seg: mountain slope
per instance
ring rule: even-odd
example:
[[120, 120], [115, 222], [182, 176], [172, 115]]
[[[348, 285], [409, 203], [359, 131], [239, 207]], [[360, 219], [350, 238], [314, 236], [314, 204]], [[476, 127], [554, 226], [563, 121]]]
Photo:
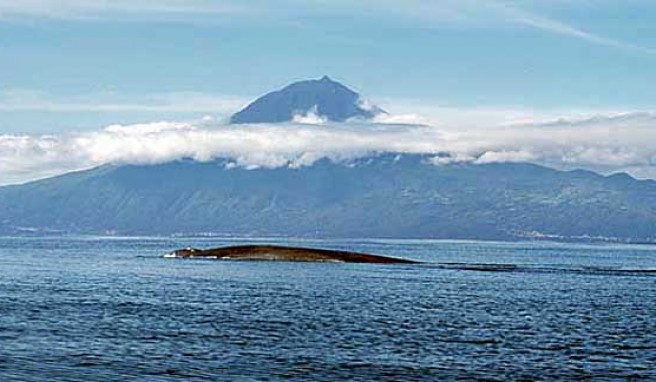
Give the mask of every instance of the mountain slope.
[[242, 110], [232, 116], [231, 123], [235, 124], [250, 123], [275, 123], [292, 121], [295, 115], [301, 115], [313, 113], [330, 121], [342, 122], [351, 118], [358, 118], [369, 119], [384, 111], [376, 107], [364, 108], [360, 95], [338, 82], [334, 81], [325, 75], [322, 79], [296, 82], [280, 90], [269, 93], [259, 98]]
[[656, 182], [636, 180], [626, 176], [605, 177], [586, 171], [563, 172], [531, 164], [507, 164], [434, 166], [424, 163], [422, 156], [386, 155], [362, 160], [346, 165], [323, 160], [309, 167], [247, 170], [242, 168], [225, 169], [221, 161], [206, 163], [184, 161], [152, 166], [108, 166], [22, 185], [0, 188], [0, 231], [8, 233], [24, 230], [87, 233], [163, 234], [208, 232], [238, 235], [283, 235], [337, 237], [394, 237], [474, 239], [512, 239], [548, 235], [564, 239], [591, 237], [614, 238], [621, 241], [643, 242], [656, 240]]

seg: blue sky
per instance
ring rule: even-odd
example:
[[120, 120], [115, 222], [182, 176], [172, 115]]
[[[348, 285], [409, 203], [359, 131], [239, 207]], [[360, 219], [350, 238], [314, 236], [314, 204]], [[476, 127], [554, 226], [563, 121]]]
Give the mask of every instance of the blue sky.
[[645, 0], [517, 0], [513, 1], [459, 0], [358, 1], [282, 1], [164, 0], [154, 1], [0, 0], [0, 132], [39, 133], [97, 129], [109, 124], [198, 118], [209, 113], [220, 118], [254, 97], [298, 79], [319, 77], [325, 73], [364, 93], [369, 98], [394, 111], [407, 112], [413, 107], [430, 113], [431, 108], [525, 110], [539, 114], [582, 110], [617, 111], [652, 110], [656, 93], [656, 2]]
[[[237, 166], [308, 166], [319, 158], [347, 158], [375, 152], [420, 153], [449, 153], [448, 161], [478, 163], [527, 161], [562, 169], [584, 168], [603, 173], [627, 172], [636, 177], [656, 179], [656, 3], [652, 0], [357, 0], [249, 0], [0, 0], [0, 185], [17, 183], [110, 163], [157, 163], [184, 158], [231, 158]], [[346, 84], [391, 113], [368, 123], [325, 124], [313, 117], [275, 126], [226, 126], [224, 119], [254, 98], [296, 80], [321, 77], [326, 74]]]

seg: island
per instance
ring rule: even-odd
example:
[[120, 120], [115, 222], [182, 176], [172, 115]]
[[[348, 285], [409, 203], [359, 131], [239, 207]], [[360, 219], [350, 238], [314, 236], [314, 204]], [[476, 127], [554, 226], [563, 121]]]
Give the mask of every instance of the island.
[[164, 256], [167, 257], [189, 259], [194, 258], [228, 260], [273, 261], [318, 262], [364, 263], [393, 264], [409, 264], [420, 263], [413, 260], [391, 257], [355, 252], [325, 249], [268, 245], [243, 245], [239, 246], [230, 246], [204, 250], [202, 249], [188, 248], [174, 251]]

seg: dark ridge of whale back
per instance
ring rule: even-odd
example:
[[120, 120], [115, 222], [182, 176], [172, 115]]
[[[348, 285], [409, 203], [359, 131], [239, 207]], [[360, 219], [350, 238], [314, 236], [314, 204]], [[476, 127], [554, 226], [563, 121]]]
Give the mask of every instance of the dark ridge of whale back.
[[368, 109], [362, 108], [360, 95], [342, 84], [329, 78], [327, 75], [318, 80], [309, 80], [296, 82], [280, 90], [269, 93], [259, 98], [232, 116], [230, 122], [234, 124], [253, 123], [275, 123], [292, 121], [294, 116], [298, 114], [306, 114], [311, 111], [330, 121], [341, 122], [351, 118], [369, 119], [380, 113], [385, 113], [382, 109], [375, 107]]
[[312, 248], [278, 246], [270, 245], [244, 245], [242, 246], [230, 246], [204, 250], [194, 249], [186, 249], [174, 251], [172, 254], [176, 257], [187, 258], [212, 258], [233, 260], [287, 261], [310, 262], [328, 262], [365, 263], [394, 264], [409, 264], [418, 263], [417, 261], [355, 252]]

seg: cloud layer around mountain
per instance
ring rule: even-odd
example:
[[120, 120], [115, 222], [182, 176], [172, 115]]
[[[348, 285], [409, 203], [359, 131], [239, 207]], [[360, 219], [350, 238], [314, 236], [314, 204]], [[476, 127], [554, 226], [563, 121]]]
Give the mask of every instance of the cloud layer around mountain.
[[0, 135], [0, 184], [11, 184], [105, 164], [155, 164], [186, 158], [206, 162], [218, 158], [229, 158], [229, 166], [241, 166], [249, 168], [310, 165], [320, 158], [342, 161], [383, 152], [426, 154], [434, 166], [460, 162], [483, 163], [506, 162], [531, 162], [565, 169], [582, 168], [606, 173], [624, 171], [638, 177], [656, 179], [656, 116], [646, 112], [574, 121], [557, 121], [553, 123], [474, 127], [470, 128], [404, 124], [396, 123], [413, 118], [392, 117], [372, 123], [358, 122], [335, 124], [305, 116], [296, 120], [304, 123], [241, 125], [228, 125], [209, 119], [193, 122], [160, 122], [132, 125], [111, 125], [99, 131], [51, 135]]

